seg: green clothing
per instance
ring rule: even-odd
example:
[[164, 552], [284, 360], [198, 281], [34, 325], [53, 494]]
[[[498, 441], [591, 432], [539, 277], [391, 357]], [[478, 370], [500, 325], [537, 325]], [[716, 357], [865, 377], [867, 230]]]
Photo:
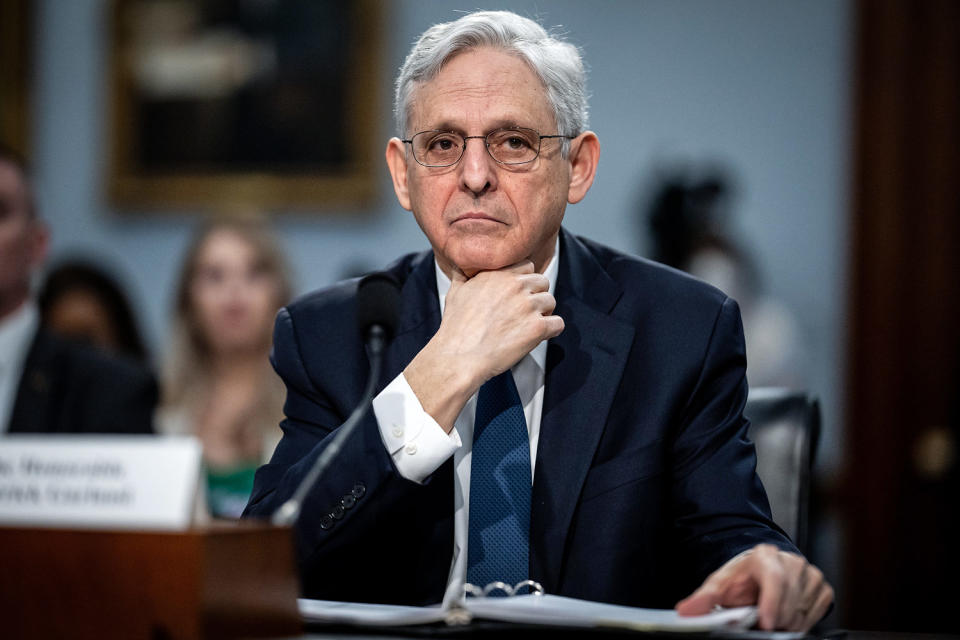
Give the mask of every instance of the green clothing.
[[207, 468], [206, 473], [207, 497], [208, 505], [211, 515], [217, 518], [239, 518], [248, 501], [253, 486], [255, 473], [258, 467], [254, 462], [225, 468], [213, 469]]

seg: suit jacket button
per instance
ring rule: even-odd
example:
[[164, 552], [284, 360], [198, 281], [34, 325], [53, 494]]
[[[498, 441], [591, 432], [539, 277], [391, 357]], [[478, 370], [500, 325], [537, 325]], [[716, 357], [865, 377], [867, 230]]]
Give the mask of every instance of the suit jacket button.
[[344, 516], [345, 511], [344, 507], [340, 505], [336, 505], [329, 514], [333, 519], [337, 520], [341, 520]]
[[320, 528], [323, 530], [329, 530], [334, 525], [333, 518], [329, 515], [323, 515], [320, 520]]
[[364, 496], [366, 489], [365, 485], [362, 483], [356, 483], [351, 492], [354, 498], [358, 499]]
[[356, 502], [356, 498], [351, 494], [347, 494], [340, 500], [340, 505], [345, 509], [350, 509], [354, 506]]

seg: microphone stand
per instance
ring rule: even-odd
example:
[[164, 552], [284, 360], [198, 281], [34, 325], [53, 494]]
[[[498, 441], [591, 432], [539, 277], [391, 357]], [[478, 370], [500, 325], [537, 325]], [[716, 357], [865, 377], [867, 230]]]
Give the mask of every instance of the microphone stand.
[[292, 526], [299, 517], [305, 496], [316, 481], [326, 470], [332, 461], [337, 457], [345, 442], [353, 432], [371, 405], [375, 388], [380, 376], [383, 351], [387, 343], [387, 334], [379, 324], [373, 324], [368, 331], [366, 342], [370, 350], [370, 359], [371, 369], [366, 388], [360, 402], [345, 422], [337, 430], [329, 445], [321, 452], [316, 461], [290, 498], [275, 512], [271, 519], [272, 524], [280, 526]]

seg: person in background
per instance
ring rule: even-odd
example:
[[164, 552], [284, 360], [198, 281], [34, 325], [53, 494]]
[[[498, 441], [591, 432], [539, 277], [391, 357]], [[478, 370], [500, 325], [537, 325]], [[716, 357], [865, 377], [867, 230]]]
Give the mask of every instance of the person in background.
[[207, 471], [208, 504], [214, 517], [239, 517], [250, 493], [256, 468], [271, 455], [281, 434], [277, 424], [282, 415], [283, 385], [268, 364], [274, 315], [287, 302], [290, 291], [285, 263], [273, 238], [259, 218], [234, 218], [214, 220], [199, 230], [186, 254], [176, 291], [172, 337], [162, 375], [162, 403], [158, 415], [158, 430], [166, 434], [195, 434], [202, 444]]
[[147, 353], [130, 304], [120, 285], [109, 272], [94, 264], [83, 260], [69, 260], [60, 263], [48, 273], [38, 296], [38, 302], [42, 324], [52, 332], [67, 338], [86, 343], [111, 353], [123, 355], [147, 365]]
[[716, 287], [738, 302], [741, 310], [747, 349], [747, 375], [752, 387], [773, 386], [795, 388], [806, 388], [804, 353], [800, 346], [800, 330], [794, 317], [785, 305], [765, 292], [759, 267], [731, 225], [731, 202], [734, 190], [724, 171], [710, 171], [700, 178], [679, 170], [665, 177], [656, 190], [649, 210], [644, 213], [652, 242], [653, 259], [686, 272]]
[[0, 433], [152, 433], [153, 412], [157, 399], [157, 386], [152, 374], [132, 360], [113, 357], [85, 346], [61, 339], [41, 327], [36, 302], [31, 291], [31, 280], [45, 260], [49, 243], [49, 231], [38, 214], [24, 162], [14, 153], [0, 145]]

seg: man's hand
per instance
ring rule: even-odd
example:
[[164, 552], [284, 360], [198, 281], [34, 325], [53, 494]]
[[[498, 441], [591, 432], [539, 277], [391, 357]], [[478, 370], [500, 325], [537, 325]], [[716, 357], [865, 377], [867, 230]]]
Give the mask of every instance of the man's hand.
[[757, 604], [758, 610], [758, 626], [765, 630], [781, 629], [795, 631], [807, 631], [823, 617], [834, 597], [834, 592], [819, 569], [811, 565], [800, 555], [782, 551], [771, 545], [761, 544], [729, 561], [708, 577], [700, 588], [675, 606], [679, 615], [702, 615], [708, 613], [717, 605], [727, 607]]
[[525, 261], [500, 270], [479, 272], [469, 279], [454, 267], [441, 326], [437, 333], [404, 371], [405, 378], [427, 412], [449, 433], [459, 413], [468, 400], [485, 381], [511, 367], [543, 340], [558, 336], [564, 328], [563, 319], [552, 314], [556, 301], [549, 291], [549, 282], [546, 276], [534, 272], [533, 262]]

